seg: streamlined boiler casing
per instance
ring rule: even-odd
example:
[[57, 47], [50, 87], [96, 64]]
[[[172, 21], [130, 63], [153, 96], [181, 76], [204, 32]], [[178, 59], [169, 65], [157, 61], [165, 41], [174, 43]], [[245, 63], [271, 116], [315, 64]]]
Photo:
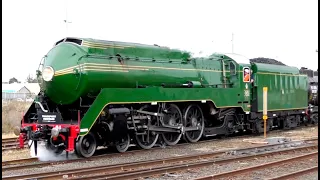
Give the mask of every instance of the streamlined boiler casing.
[[41, 80], [40, 85], [44, 93], [54, 102], [58, 104], [70, 104], [84, 96], [94, 96], [98, 94], [102, 88], [138, 88], [157, 86], [173, 87], [186, 86], [190, 86], [199, 87], [203, 84], [221, 84], [221, 73], [216, 73], [221, 71], [221, 64], [216, 61], [204, 61], [200, 60], [190, 62], [191, 55], [187, 52], [171, 49], [164, 47], [144, 45], [131, 43], [124, 43], [108, 41], [102, 41], [87, 39], [77, 39], [67, 38], [62, 41], [58, 42], [48, 53], [45, 57], [43, 67], [43, 76], [51, 76], [50, 66], [53, 70], [54, 75], [47, 82], [40, 77]]

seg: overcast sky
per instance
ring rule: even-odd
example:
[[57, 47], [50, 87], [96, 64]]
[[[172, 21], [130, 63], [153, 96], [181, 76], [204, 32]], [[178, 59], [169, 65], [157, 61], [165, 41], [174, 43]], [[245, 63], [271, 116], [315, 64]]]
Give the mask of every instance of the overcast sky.
[[[2, 81], [7, 81], [12, 77], [17, 77], [19, 81], [24, 81], [29, 73], [35, 74], [41, 59], [52, 47], [55, 42], [67, 36], [95, 38], [100, 39], [151, 44], [157, 44], [191, 51], [197, 53], [202, 51], [204, 55], [216, 52], [232, 52], [232, 46], [231, 39], [234, 32], [234, 52], [245, 56], [249, 58], [262, 57], [274, 58], [288, 65], [299, 67], [303, 66], [316, 70], [318, 65], [318, 55], [316, 51], [318, 47], [318, 0], [204, 0], [112, 0], [12, 0], [2, 0], [2, 9]], [[68, 4], [68, 20], [72, 22], [68, 27], [68, 32], [63, 20], [66, 19], [66, 4]]]

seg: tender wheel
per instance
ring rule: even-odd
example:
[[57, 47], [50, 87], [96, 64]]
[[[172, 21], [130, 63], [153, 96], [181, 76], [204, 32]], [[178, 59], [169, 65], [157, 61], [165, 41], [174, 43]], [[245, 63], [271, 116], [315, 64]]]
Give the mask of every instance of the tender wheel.
[[76, 143], [76, 154], [83, 157], [90, 157], [95, 153], [97, 146], [96, 140], [94, 134], [90, 132], [87, 135], [83, 136], [82, 135]]
[[[139, 133], [146, 132], [146, 134], [143, 134], [135, 135], [137, 143], [141, 148], [145, 149], [149, 149], [153, 147], [156, 143], [158, 139], [159, 135], [159, 134], [152, 131], [148, 131], [148, 129], [143, 129], [143, 131], [141, 132], [138, 129], [138, 133]], [[142, 124], [140, 125], [144, 125], [148, 126], [151, 125], [156, 126], [158, 125], [157, 120], [157, 118], [153, 116], [152, 115], [150, 120], [141, 120]], [[140, 108], [140, 110], [145, 111], [152, 111], [151, 107], [147, 105], [144, 106]], [[145, 116], [144, 114], [140, 114], [141, 116]]]
[[[258, 135], [259, 135], [259, 134], [264, 132], [264, 120], [260, 119], [256, 119], [254, 125], [254, 133]], [[266, 131], [269, 132], [271, 123], [271, 120], [267, 120], [267, 124]]]
[[[170, 126], [174, 126], [181, 125], [183, 120], [182, 114], [178, 106], [174, 104], [170, 104], [168, 108], [167, 109], [166, 108], [167, 112], [163, 120], [164, 124]], [[182, 133], [170, 132], [166, 133], [166, 132], [162, 134], [162, 135], [164, 142], [169, 145], [172, 146], [178, 143], [182, 136]]]
[[191, 142], [197, 142], [201, 137], [203, 133], [204, 129], [204, 120], [203, 113], [201, 109], [198, 105], [189, 105], [186, 110], [184, 115], [183, 122], [185, 123], [183, 123], [185, 127], [197, 127], [200, 129], [193, 131], [186, 131], [185, 134], [186, 139]]
[[129, 147], [130, 143], [130, 138], [129, 134], [126, 134], [128, 135], [123, 138], [120, 138], [122, 139], [115, 142], [115, 146], [118, 152], [122, 152], [120, 153], [127, 151]]
[[318, 125], [318, 113], [315, 113], [310, 116], [311, 123], [316, 125], [317, 123]]

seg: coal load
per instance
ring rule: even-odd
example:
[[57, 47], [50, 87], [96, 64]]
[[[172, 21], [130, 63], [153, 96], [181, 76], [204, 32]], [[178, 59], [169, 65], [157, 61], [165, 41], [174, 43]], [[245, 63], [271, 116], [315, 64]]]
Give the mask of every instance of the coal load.
[[250, 59], [250, 62], [253, 63], [257, 63], [268, 64], [279, 65], [288, 66], [283, 63], [274, 59], [259, 57], [257, 58]]
[[318, 70], [316, 71], [314, 71], [310, 69], [303, 67], [301, 67], [299, 71], [301, 75], [302, 74], [305, 74], [309, 76], [307, 77], [316, 77], [317, 79], [318, 74]]

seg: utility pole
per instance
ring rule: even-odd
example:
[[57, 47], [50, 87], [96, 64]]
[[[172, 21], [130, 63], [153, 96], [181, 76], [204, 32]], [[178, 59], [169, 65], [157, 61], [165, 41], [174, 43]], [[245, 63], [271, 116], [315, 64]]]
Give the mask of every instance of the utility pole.
[[232, 53], [234, 53], [234, 34], [232, 32], [232, 41], [231, 39], [232, 43]]
[[73, 22], [68, 21], [68, 0], [66, 0], [66, 19], [64, 21], [66, 24], [66, 38], [68, 35], [68, 24]]

